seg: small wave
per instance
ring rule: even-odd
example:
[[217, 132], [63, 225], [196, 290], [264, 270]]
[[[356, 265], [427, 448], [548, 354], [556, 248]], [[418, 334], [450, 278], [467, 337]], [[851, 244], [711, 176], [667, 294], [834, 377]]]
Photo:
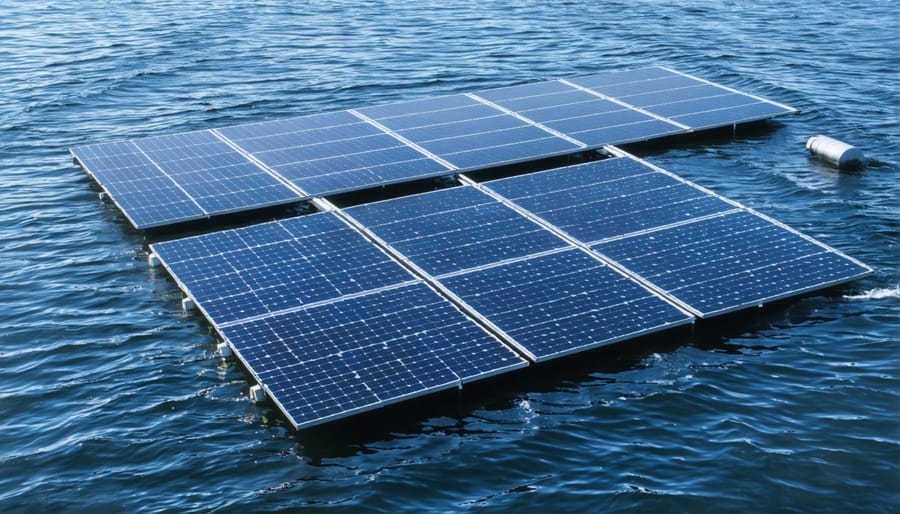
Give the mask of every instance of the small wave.
[[857, 295], [845, 295], [845, 298], [857, 300], [893, 298], [900, 298], [900, 284], [892, 288], [876, 288]]

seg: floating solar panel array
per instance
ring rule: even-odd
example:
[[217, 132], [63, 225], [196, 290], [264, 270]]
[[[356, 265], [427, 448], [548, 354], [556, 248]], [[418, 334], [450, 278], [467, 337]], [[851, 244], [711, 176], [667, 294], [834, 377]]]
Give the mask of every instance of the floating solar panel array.
[[155, 244], [152, 249], [296, 428], [311, 426], [413, 397], [436, 392], [525, 366], [526, 362], [508, 347], [332, 213], [319, 214]]
[[[866, 265], [764, 216], [609, 146], [770, 118], [794, 109], [665, 68], [654, 67], [180, 134], [79, 147], [71, 152], [136, 228], [148, 228], [316, 198], [326, 212], [150, 245], [154, 254], [296, 428], [310, 427], [414, 397], [449, 389], [542, 362], [854, 280], [872, 272]], [[602, 147], [624, 156], [477, 184], [466, 176], [462, 186], [339, 209], [323, 199], [328, 195], [577, 153]]]
[[188, 133], [72, 148], [72, 154], [122, 211], [135, 228], [144, 229], [396, 183], [570, 154], [611, 144], [621, 144], [775, 117], [795, 110], [791, 108], [664, 68], [651, 68], [535, 83], [491, 90]]
[[872, 272], [869, 268], [829, 247], [676, 176], [627, 156], [472, 185], [467, 185], [153, 245], [153, 250], [297, 429], [521, 368], [527, 361], [540, 362], [688, 324], [698, 317], [711, 317], [854, 280]]

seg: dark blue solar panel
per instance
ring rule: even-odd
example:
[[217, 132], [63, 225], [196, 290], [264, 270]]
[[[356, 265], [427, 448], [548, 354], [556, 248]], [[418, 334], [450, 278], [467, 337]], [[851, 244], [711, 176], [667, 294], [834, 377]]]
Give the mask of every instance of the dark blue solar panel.
[[[593, 77], [578, 78], [572, 81], [608, 96], [620, 99], [633, 105], [638, 105], [628, 99], [656, 92], [667, 92], [671, 91], [674, 96], [680, 91], [706, 83], [704, 83], [682, 75], [664, 71], [659, 75], [654, 69], [653, 77], [639, 77], [635, 76], [630, 80], [604, 84], [593, 80]], [[627, 78], [623, 75], [622, 79]]]
[[[757, 102], [744, 105], [734, 106], [725, 105], [715, 109], [706, 110], [690, 114], [684, 114], [672, 117], [674, 120], [698, 129], [712, 128], [732, 124], [767, 119], [790, 111], [782, 107], [766, 102]], [[709, 109], [705, 106], [699, 106], [698, 109]]]
[[492, 181], [486, 184], [489, 188], [551, 223], [580, 241], [590, 242], [734, 209], [735, 206], [671, 176], [658, 171], [630, 158], [615, 158], [528, 175]]
[[[673, 103], [679, 103], [700, 100], [706, 100], [710, 102], [715, 102], [717, 98], [724, 96], [736, 96], [744, 98], [744, 104], [747, 100], [754, 101], [751, 97], [743, 95], [737, 95], [726, 90], [712, 85], [694, 80], [692, 85], [675, 89], [663, 89], [658, 91], [644, 92], [637, 94], [632, 93], [620, 96], [619, 98], [631, 105], [652, 110], [652, 107]], [[689, 80], [683, 77], [678, 77], [682, 79]]]
[[[608, 100], [601, 99], [577, 90], [578, 95], [586, 95], [590, 98], [580, 98], [574, 103], [557, 103], [549, 104], [541, 102], [538, 107], [519, 111], [530, 119], [543, 124], [555, 124], [554, 128], [562, 128], [561, 122], [567, 120], [589, 118], [608, 113], [628, 110], [624, 107]], [[538, 100], [547, 100], [544, 96]]]
[[218, 131], [306, 193], [313, 196], [324, 195], [444, 174], [448, 169], [369, 123], [346, 111], [292, 119], [288, 122], [269, 122], [222, 129]]
[[134, 144], [158, 166], [181, 189], [190, 196], [207, 215], [220, 214], [242, 210], [248, 207], [261, 207], [299, 201], [301, 197], [270, 174], [253, 163], [209, 131], [201, 131], [135, 140]]
[[[558, 137], [541, 137], [542, 132], [537, 129], [520, 131], [517, 135], [523, 139], [518, 142], [509, 142], [501, 144], [493, 144], [492, 140], [497, 138], [485, 139], [485, 147], [465, 149], [458, 148], [454, 151], [440, 156], [450, 162], [463, 171], [483, 169], [488, 167], [512, 164], [547, 157], [569, 153], [581, 149], [574, 144]], [[465, 142], [469, 143], [478, 142], [476, 138]]]
[[195, 132], [170, 136], [164, 136], [117, 143], [76, 148], [73, 153], [83, 165], [105, 189], [136, 228], [146, 228], [207, 217], [243, 209], [248, 206], [258, 207], [298, 201], [298, 195], [209, 132]]
[[425, 113], [431, 113], [454, 109], [462, 107], [468, 107], [474, 105], [473, 100], [462, 94], [458, 94], [426, 99], [409, 101], [358, 109], [358, 111], [369, 117], [380, 120], [385, 120]]
[[157, 225], [201, 218], [205, 215], [204, 211], [181, 189], [168, 177], [161, 173], [151, 160], [145, 155], [130, 141], [76, 147], [72, 152], [84, 168], [103, 188], [129, 220], [137, 228], [153, 227]]
[[[491, 91], [478, 92], [478, 96], [482, 97], [508, 109], [522, 114], [539, 112], [549, 109], [570, 106], [578, 106], [584, 109], [589, 107], [596, 108], [599, 113], [605, 110], [622, 109], [622, 107], [584, 91], [557, 82], [564, 90], [557, 92], [519, 98], [515, 97], [506, 99], [502, 98], [495, 98]], [[540, 122], [540, 115], [527, 116]], [[555, 119], [545, 116], [544, 119]], [[584, 114], [585, 110], [579, 113]]]
[[692, 318], [630, 280], [615, 272], [580, 250], [573, 249], [513, 262], [443, 278], [440, 282], [511, 337], [537, 360], [546, 360], [691, 322]]
[[208, 316], [218, 323], [224, 323], [352, 294], [414, 279], [408, 272], [333, 215], [323, 213], [300, 218], [264, 224], [228, 231], [229, 236], [216, 235], [202, 236], [155, 244], [154, 249]]
[[456, 387], [460, 384], [523, 366], [523, 360], [473, 323], [449, 303], [422, 283], [384, 290], [265, 318], [226, 326], [220, 330], [297, 427], [301, 428], [433, 391]]
[[409, 197], [353, 207], [345, 211], [428, 273], [435, 276], [458, 271], [566, 246], [565, 241], [473, 187], [457, 187]]
[[688, 305], [705, 318], [849, 281], [868, 274], [870, 270], [828, 248], [812, 242], [795, 233], [746, 211], [739, 211], [679, 226], [601, 243], [594, 246], [596, 250], [653, 283], [673, 297]]
[[794, 111], [793, 109], [724, 88], [708, 82], [661, 68], [649, 68], [641, 70], [581, 77], [569, 81], [607, 96], [616, 98], [629, 105], [641, 108], [651, 113], [698, 130], [769, 118]]
[[[493, 116], [426, 126], [398, 131], [399, 134], [438, 153], [446, 151], [436, 144], [432, 145], [426, 145], [430, 142], [435, 141], [454, 142], [457, 138], [468, 137], [478, 137], [488, 132], [497, 132], [501, 134], [514, 133], [516, 129], [523, 129], [523, 123], [512, 116], [496, 113]], [[513, 138], [517, 142], [520, 138]], [[458, 146], [458, 142], [452, 146]]]
[[769, 104], [760, 102], [748, 96], [734, 93], [728, 93], [717, 96], [711, 97], [705, 97], [692, 100], [685, 100], [648, 106], [649, 109], [659, 115], [674, 118], [697, 113], [717, 110], [734, 108], [754, 104], [765, 105], [773, 109], [776, 107]]
[[359, 111], [420, 147], [463, 170], [478, 169], [567, 153], [578, 150], [579, 146], [519, 119], [464, 95], [457, 95], [429, 101], [420, 101], [363, 109]]
[[517, 99], [533, 98], [556, 93], [563, 93], [572, 92], [573, 88], [559, 81], [547, 81], [543, 82], [525, 84], [478, 91], [475, 94], [480, 97], [494, 102], [509, 101]]
[[[479, 92], [479, 95], [523, 116], [593, 147], [614, 143], [619, 144], [684, 132], [684, 128], [599, 97], [593, 94], [556, 81], [552, 88], [519, 86], [510, 92], [505, 89]], [[531, 91], [535, 94], [527, 96]]]

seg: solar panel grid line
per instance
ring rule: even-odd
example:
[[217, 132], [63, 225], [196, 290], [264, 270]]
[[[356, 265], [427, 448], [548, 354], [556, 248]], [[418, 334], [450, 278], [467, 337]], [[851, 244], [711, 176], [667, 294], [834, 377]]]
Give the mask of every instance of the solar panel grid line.
[[740, 209], [736, 208], [731, 210], [718, 212], [694, 218], [682, 220], [675, 222], [613, 236], [590, 241], [584, 243], [588, 246], [593, 246], [602, 243], [610, 242], [648, 234], [655, 232], [692, 224], [693, 223], [705, 221], [711, 219], [743, 211], [746, 209]]
[[396, 139], [401, 143], [412, 148], [426, 157], [437, 162], [446, 168], [450, 172], [458, 170], [456, 166], [436, 155], [410, 140], [406, 138], [377, 121], [354, 109], [350, 109], [348, 112], [365, 122], [373, 126]]
[[424, 282], [418, 278], [412, 278], [406, 281], [357, 292], [344, 294], [340, 296], [307, 303], [288, 308], [255, 315], [222, 323], [218, 323], [216, 326], [224, 328], [249, 322], [262, 320], [270, 317], [277, 316], [299, 312], [305, 310], [312, 309], [338, 301], [349, 300], [373, 294], [394, 290]]
[[597, 97], [617, 104], [628, 109], [636, 111], [658, 120], [672, 125], [685, 131], [691, 131], [692, 127], [636, 106], [615, 97], [609, 96], [589, 88], [574, 83], [566, 79], [561, 79], [560, 82], [572, 87], [593, 95]]
[[251, 153], [247, 151], [237, 144], [225, 136], [217, 129], [211, 129], [210, 132], [223, 142], [233, 149], [238, 152], [263, 171], [268, 174], [287, 187], [299, 195], [298, 201], [310, 196], [304, 191], [285, 177], [259, 160]]
[[529, 259], [541, 257], [555, 254], [570, 250], [574, 247], [571, 246], [563, 246], [559, 247], [500, 260], [468, 268], [461, 269], [433, 276], [437, 280], [442, 280], [474, 272], [481, 271], [504, 266]]
[[588, 145], [581, 141], [544, 125], [531, 119], [524, 115], [506, 108], [482, 97], [477, 95], [477, 93], [466, 93], [466, 96], [518, 119], [535, 127], [545, 131], [552, 135], [565, 140], [583, 149], [587, 149]]
[[755, 99], [760, 102], [769, 104], [780, 108], [792, 113], [799, 112], [796, 108], [777, 102], [749, 93], [738, 90], [722, 84], [715, 83], [709, 80], [701, 78], [660, 65], [655, 67], [657, 67], [671, 73], [685, 77], [720, 88], [724, 89], [732, 93], [747, 96]]

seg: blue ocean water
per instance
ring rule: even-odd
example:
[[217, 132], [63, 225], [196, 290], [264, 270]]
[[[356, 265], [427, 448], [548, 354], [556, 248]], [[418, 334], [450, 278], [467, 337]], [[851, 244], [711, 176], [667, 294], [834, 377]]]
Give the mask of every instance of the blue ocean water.
[[[96, 1], [78, 2], [3, 2], [0, 15], [0, 512], [267, 511], [321, 507], [354, 512], [552, 511], [557, 512], [900, 512], [900, 130], [898, 2], [740, 0], [728, 3], [635, 1], [473, 2]], [[436, 408], [423, 404], [389, 412], [392, 420], [310, 434], [294, 434], [273, 409], [248, 402], [249, 375], [237, 365], [215, 355], [216, 339], [200, 317], [181, 313], [179, 289], [164, 273], [147, 268], [145, 239], [113, 209], [98, 204], [95, 187], [66, 152], [70, 146], [254, 121], [653, 64], [665, 65], [798, 107], [801, 113], [773, 122], [768, 130], [640, 150], [652, 162], [766, 213], [868, 263], [877, 273], [834, 294], [804, 298], [714, 330], [594, 355], [576, 367], [550, 370]], [[860, 146], [875, 160], [859, 173], [839, 173], [807, 155], [803, 142], [820, 132]]]

